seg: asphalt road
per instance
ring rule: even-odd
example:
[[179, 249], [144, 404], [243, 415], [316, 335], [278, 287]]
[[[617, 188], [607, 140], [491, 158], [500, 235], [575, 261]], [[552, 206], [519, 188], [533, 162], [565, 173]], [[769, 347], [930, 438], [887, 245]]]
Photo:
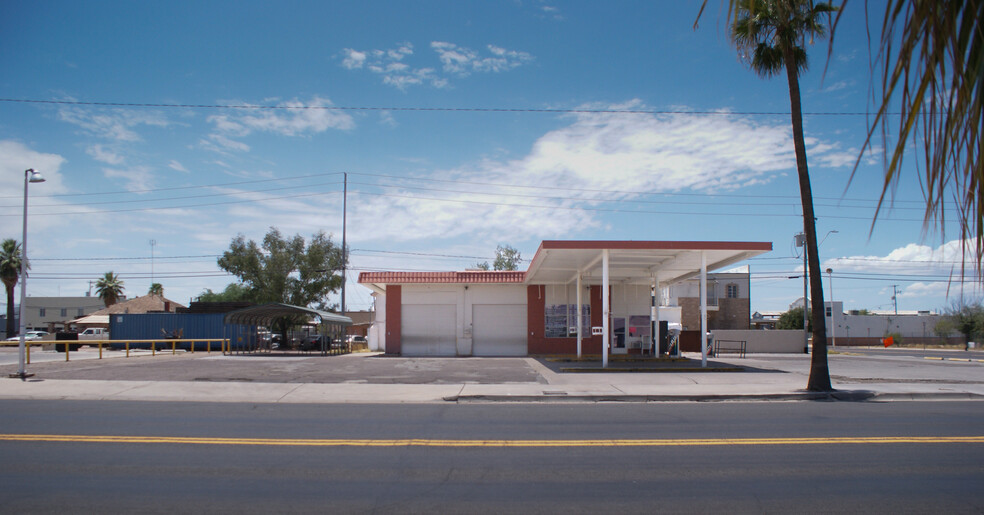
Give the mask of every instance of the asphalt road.
[[497, 513], [698, 512], [779, 513], [802, 512], [869, 512], [980, 513], [984, 508], [984, 416], [978, 402], [843, 403], [831, 402], [759, 403], [460, 405], [275, 405], [24, 400], [0, 402], [0, 505], [5, 512], [269, 512], [417, 513], [476, 512]]

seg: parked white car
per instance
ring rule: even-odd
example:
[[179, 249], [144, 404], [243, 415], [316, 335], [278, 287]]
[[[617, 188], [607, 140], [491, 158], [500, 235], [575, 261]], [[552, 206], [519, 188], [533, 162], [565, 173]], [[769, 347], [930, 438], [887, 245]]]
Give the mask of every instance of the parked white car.
[[[48, 334], [46, 331], [27, 331], [23, 334], [25, 335], [25, 340], [39, 340]], [[19, 341], [20, 337], [18, 336], [6, 338], [6, 341]]]

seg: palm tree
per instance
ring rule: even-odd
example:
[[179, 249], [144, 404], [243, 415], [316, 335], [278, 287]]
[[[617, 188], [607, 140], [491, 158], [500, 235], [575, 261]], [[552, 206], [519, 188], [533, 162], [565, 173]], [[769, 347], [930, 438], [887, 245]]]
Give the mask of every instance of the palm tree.
[[[0, 275], [6, 291], [7, 306], [6, 315], [6, 335], [9, 337], [15, 336], [18, 332], [14, 322], [14, 293], [15, 287], [20, 277], [22, 260], [21, 249], [20, 244], [13, 239], [5, 239], [0, 246]], [[31, 269], [28, 263], [25, 269]]]
[[[735, 16], [732, 26], [732, 37], [741, 55], [759, 75], [766, 77], [777, 75], [785, 68], [789, 91], [793, 137], [803, 215], [812, 305], [818, 307], [823, 306], [823, 293], [812, 194], [805, 147], [798, 76], [807, 66], [807, 55], [804, 47], [808, 38], [823, 37], [827, 31], [822, 19], [837, 9], [829, 3], [816, 3], [811, 0], [737, 0]], [[810, 377], [807, 388], [811, 391], [832, 391], [827, 361], [824, 309], [813, 309], [813, 346]]]
[[103, 300], [106, 308], [118, 302], [124, 291], [124, 282], [116, 275], [111, 270], [96, 282], [96, 291], [99, 297]]
[[[984, 146], [984, 56], [984, 0], [892, 0], [886, 3], [877, 57], [882, 67], [881, 93], [874, 99], [878, 109], [862, 151], [869, 148], [873, 134], [880, 127], [885, 141], [890, 133], [895, 142], [884, 141], [885, 179], [879, 207], [900, 177], [904, 155], [915, 148], [922, 159], [917, 159], [917, 171], [923, 175], [919, 182], [923, 185], [927, 203], [924, 218], [927, 227], [934, 223], [942, 234], [945, 220], [945, 202], [952, 198], [955, 203], [964, 248], [973, 247], [978, 277], [984, 277], [981, 264], [984, 253], [984, 164], [980, 161]], [[899, 112], [897, 123], [889, 120], [892, 111]]]
[[[954, 199], [964, 250], [973, 248], [977, 278], [984, 278], [984, 166], [980, 158], [984, 147], [984, 82], [984, 0], [889, 0], [885, 5], [881, 33], [873, 60], [882, 66], [881, 91], [873, 98], [877, 111], [855, 164], [855, 173], [877, 130], [882, 128], [885, 168], [885, 178], [878, 208], [880, 212], [887, 193], [898, 184], [906, 151], [913, 147], [922, 164], [920, 183], [926, 196], [925, 227], [935, 225], [943, 235], [947, 197]], [[737, 16], [742, 0], [729, 0], [728, 20]], [[830, 38], [848, 3], [843, 0]], [[707, 4], [704, 0], [694, 24], [695, 29]], [[898, 112], [898, 123], [893, 126], [891, 112]], [[866, 3], [864, 9], [866, 19], [869, 13]]]
[[152, 283], [148, 291], [148, 294], [151, 295], [163, 296], [163, 286], [159, 283]]

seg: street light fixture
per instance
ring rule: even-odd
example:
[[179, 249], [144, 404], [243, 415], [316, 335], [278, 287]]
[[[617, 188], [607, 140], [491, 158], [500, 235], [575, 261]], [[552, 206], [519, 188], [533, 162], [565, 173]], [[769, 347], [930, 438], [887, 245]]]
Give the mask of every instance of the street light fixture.
[[25, 337], [26, 327], [26, 316], [25, 311], [27, 268], [28, 264], [27, 257], [27, 225], [28, 203], [28, 187], [29, 183], [37, 183], [46, 182], [41, 174], [33, 169], [25, 169], [23, 215], [23, 228], [21, 245], [20, 288], [19, 323], [19, 369], [17, 374], [13, 374], [10, 376], [20, 378], [23, 380], [32, 375], [27, 374], [25, 368], [25, 357], [26, 341]]

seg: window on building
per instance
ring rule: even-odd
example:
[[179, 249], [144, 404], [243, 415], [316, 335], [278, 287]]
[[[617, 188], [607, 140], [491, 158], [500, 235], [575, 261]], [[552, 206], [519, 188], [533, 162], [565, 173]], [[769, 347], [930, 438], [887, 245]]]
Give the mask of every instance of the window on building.
[[42, 318], [46, 316], [46, 309], [44, 308], [39, 308], [39, 317], [43, 317]]
[[67, 317], [67, 308], [61, 308], [60, 311], [60, 316], [63, 317]]
[[78, 308], [77, 313], [77, 317], [81, 317], [84, 316], [84, 308]]
[[[568, 337], [576, 337], [577, 331], [577, 319], [576, 286], [548, 285], [546, 289], [545, 307], [545, 336], [549, 338]], [[583, 319], [582, 326], [582, 334], [590, 337], [590, 310], [589, 297], [586, 289], [582, 296], [583, 303], [581, 307]]]
[[832, 317], [832, 313], [831, 306], [830, 308], [829, 306], [825, 308], [825, 316], [828, 317]]
[[726, 288], [726, 298], [739, 298], [739, 290], [737, 284], [728, 284]]

